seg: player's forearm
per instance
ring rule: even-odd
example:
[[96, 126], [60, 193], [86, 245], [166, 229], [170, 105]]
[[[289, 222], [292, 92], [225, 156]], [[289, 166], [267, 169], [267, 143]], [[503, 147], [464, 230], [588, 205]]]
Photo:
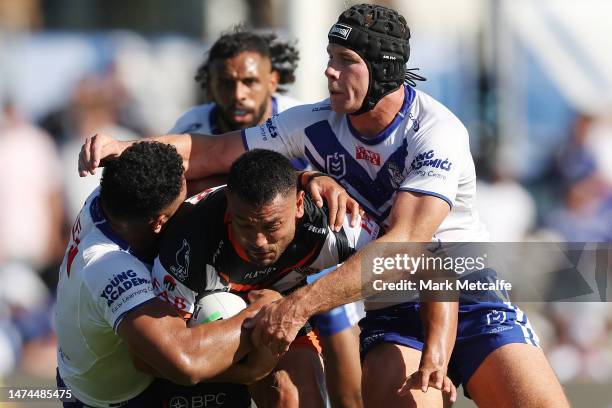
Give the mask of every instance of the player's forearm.
[[[304, 307], [304, 313], [308, 313], [307, 317], [330, 310], [341, 305], [372, 296], [377, 293], [374, 283], [375, 280], [381, 279], [381, 275], [374, 274], [369, 270], [362, 271], [362, 262], [367, 259], [372, 259], [376, 257], [394, 257], [397, 251], [397, 247], [384, 245], [389, 243], [406, 242], [410, 237], [403, 231], [396, 229], [369, 243], [363, 247], [335, 270], [315, 282], [300, 289], [290, 296], [297, 301]], [[382, 277], [387, 282], [398, 281], [406, 277], [406, 271], [388, 270]], [[406, 249], [416, 257], [420, 256], [422, 249], [426, 244], [414, 244]]]
[[181, 368], [189, 383], [194, 384], [204, 381], [208, 381], [217, 376], [244, 357], [253, 347], [250, 338], [250, 334], [241, 327], [245, 319], [254, 316], [257, 310], [256, 308], [248, 308], [228, 320], [221, 320], [189, 328], [179, 338], [177, 342], [180, 346]]
[[425, 336], [423, 355], [423, 359], [427, 359], [442, 364], [447, 365], [455, 342], [457, 329], [458, 315], [458, 302], [420, 302], [420, 316], [424, 328]]

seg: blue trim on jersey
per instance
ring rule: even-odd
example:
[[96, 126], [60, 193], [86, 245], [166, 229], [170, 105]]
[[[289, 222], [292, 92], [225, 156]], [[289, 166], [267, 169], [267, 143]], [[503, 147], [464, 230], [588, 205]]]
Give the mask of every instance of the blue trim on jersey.
[[242, 129], [241, 132], [241, 137], [244, 149], [245, 149], [245, 152], [250, 150], [249, 148], [247, 139], [246, 134], [246, 129]]
[[214, 104], [213, 108], [210, 110], [208, 119], [209, 121], [209, 126], [211, 134], [215, 135], [220, 134], [221, 134], [220, 130], [216, 124], [215, 118], [219, 109], [218, 105]]
[[441, 199], [445, 201], [450, 207], [452, 210], [453, 205], [450, 199], [449, 199], [445, 196], [441, 194], [425, 190], [418, 189], [412, 188], [403, 187], [398, 190], [400, 191], [404, 191], [418, 193], [433, 196]]
[[130, 312], [139, 307], [157, 298], [153, 293], [153, 297], [150, 298], [133, 306], [129, 309], [120, 314], [115, 320], [113, 326], [113, 330], [116, 334], [117, 332], [118, 326], [126, 315]]
[[305, 155], [308, 160], [309, 160], [310, 164], [318, 170], [318, 171], [325, 172], [325, 168], [320, 165], [316, 160], [308, 148], [309, 147], [305, 147]]
[[[388, 159], [381, 167], [377, 174], [375, 180], [371, 178], [367, 172], [352, 155], [341, 145], [326, 119], [308, 126], [304, 131], [307, 137], [322, 158], [335, 158], [342, 163], [343, 174], [337, 175], [327, 167], [327, 159], [324, 160], [325, 172], [337, 180], [341, 180], [356, 190], [359, 194], [376, 208], [379, 208], [391, 199], [397, 188], [393, 184], [393, 175], [397, 179], [402, 178], [406, 168], [406, 163], [408, 140], [404, 139], [402, 145], [390, 155]], [[312, 155], [308, 158], [312, 160]]]
[[277, 115], [279, 113], [278, 110], [278, 102], [277, 100], [273, 95], [271, 99], [272, 107], [272, 116], [275, 115]]
[[103, 213], [100, 202], [100, 196], [96, 196], [92, 201], [90, 205], [90, 214], [95, 226], [109, 239], [116, 244], [123, 250], [130, 251], [130, 245], [126, 242], [114, 232], [108, 223]]
[[383, 131], [373, 138], [367, 138], [361, 135], [352, 125], [348, 115], [345, 115], [347, 124], [350, 131], [353, 136], [366, 145], [375, 145], [380, 143], [387, 139], [397, 128], [405, 117], [411, 104], [414, 100], [416, 93], [414, 89], [407, 85], [405, 85], [405, 94], [403, 103], [399, 111], [395, 116], [393, 120]]
[[96, 196], [92, 201], [90, 205], [90, 214], [95, 226], [109, 239], [116, 244], [123, 250], [131, 254], [146, 265], [150, 265], [150, 261], [140, 257], [132, 250], [129, 244], [125, 241], [114, 231], [112, 229], [104, 215], [100, 203], [100, 196]]

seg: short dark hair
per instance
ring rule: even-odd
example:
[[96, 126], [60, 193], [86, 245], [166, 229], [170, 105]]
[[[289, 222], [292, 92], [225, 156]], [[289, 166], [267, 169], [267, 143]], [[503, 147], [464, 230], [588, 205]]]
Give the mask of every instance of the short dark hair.
[[143, 221], [157, 216], [179, 196], [182, 188], [184, 170], [181, 158], [174, 146], [156, 142], [138, 142], [129, 147], [117, 158], [111, 161], [105, 166], [102, 177], [100, 195], [107, 211], [112, 215], [122, 220], [129, 221]]
[[268, 204], [280, 194], [284, 195], [290, 192], [297, 192], [297, 172], [286, 157], [274, 151], [259, 149], [255, 149], [241, 155], [231, 166], [227, 183], [227, 190], [241, 200], [251, 205], [258, 206]]
[[281, 86], [295, 82], [295, 72], [299, 58], [299, 52], [294, 45], [278, 37], [277, 33], [257, 33], [248, 29], [243, 25], [238, 25], [230, 32], [224, 33], [213, 45], [208, 53], [208, 57], [198, 69], [195, 79], [200, 85], [203, 90], [208, 91], [208, 86], [211, 63], [216, 60], [223, 60], [231, 58], [243, 52], [250, 51], [258, 53], [262, 56], [270, 59], [273, 71], [279, 72], [279, 85], [278, 92], [284, 93], [288, 90]]

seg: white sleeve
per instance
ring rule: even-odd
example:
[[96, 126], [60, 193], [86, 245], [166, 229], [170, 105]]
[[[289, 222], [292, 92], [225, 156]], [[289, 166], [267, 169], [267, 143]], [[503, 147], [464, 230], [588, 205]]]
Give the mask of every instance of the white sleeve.
[[400, 186], [398, 191], [407, 191], [434, 196], [444, 200], [452, 208], [457, 194], [460, 175], [466, 159], [466, 155], [470, 157], [468, 136], [465, 127], [454, 122], [450, 122], [441, 124], [423, 134], [417, 142], [412, 155], [408, 154], [407, 161], [408, 175]]
[[153, 286], [156, 295], [169, 303], [185, 318], [189, 318], [194, 311], [197, 293], [192, 290], [168, 273], [157, 256], [155, 260], [152, 272]]
[[346, 214], [343, 224], [342, 230], [337, 233], [333, 231], [328, 227], [328, 235], [319, 255], [309, 267], [320, 270], [334, 266], [343, 262], [354, 252], [358, 250], [366, 244], [378, 238], [380, 234], [381, 229], [376, 222], [366, 215], [358, 220], [356, 227], [350, 227], [350, 216]]
[[114, 253], [103, 257], [85, 269], [85, 283], [94, 299], [94, 306], [99, 310], [100, 314], [112, 328], [116, 332], [118, 326], [125, 315], [132, 310], [155, 297], [154, 291], [152, 286], [150, 273], [146, 266], [135, 257], [127, 253]]
[[246, 129], [242, 133], [244, 146], [246, 150], [252, 150], [257, 148], [271, 150], [278, 152], [289, 158], [295, 158], [304, 157], [304, 147], [305, 141], [304, 130], [308, 123], [308, 119], [313, 114], [312, 105], [300, 105], [287, 110], [271, 117], [262, 125]]

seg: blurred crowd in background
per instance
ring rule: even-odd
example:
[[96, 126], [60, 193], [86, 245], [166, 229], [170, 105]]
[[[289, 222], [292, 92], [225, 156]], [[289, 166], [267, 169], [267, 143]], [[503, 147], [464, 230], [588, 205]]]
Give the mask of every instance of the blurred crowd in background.
[[[205, 100], [193, 77], [209, 46], [221, 32], [242, 21], [259, 30], [273, 30], [296, 42], [301, 54], [297, 80], [288, 94], [307, 103], [326, 98], [325, 51], [327, 30], [348, 1], [214, 0], [0, 0], [0, 379], [18, 371], [51, 378], [56, 367], [53, 322], [53, 303], [58, 271], [72, 221], [101, 175], [80, 179], [76, 172], [78, 152], [85, 137], [101, 131], [122, 139], [165, 133], [184, 110]], [[612, 238], [612, 53], [612, 28], [604, 19], [612, 14], [612, 7], [608, 1], [471, 0], [389, 1], [380, 2], [404, 13], [412, 30], [410, 69], [417, 66], [428, 81], [417, 86], [447, 105], [469, 128], [478, 177], [478, 206], [493, 241], [545, 241], [610, 242]], [[602, 303], [523, 304], [562, 383], [612, 383], [612, 304]]]

